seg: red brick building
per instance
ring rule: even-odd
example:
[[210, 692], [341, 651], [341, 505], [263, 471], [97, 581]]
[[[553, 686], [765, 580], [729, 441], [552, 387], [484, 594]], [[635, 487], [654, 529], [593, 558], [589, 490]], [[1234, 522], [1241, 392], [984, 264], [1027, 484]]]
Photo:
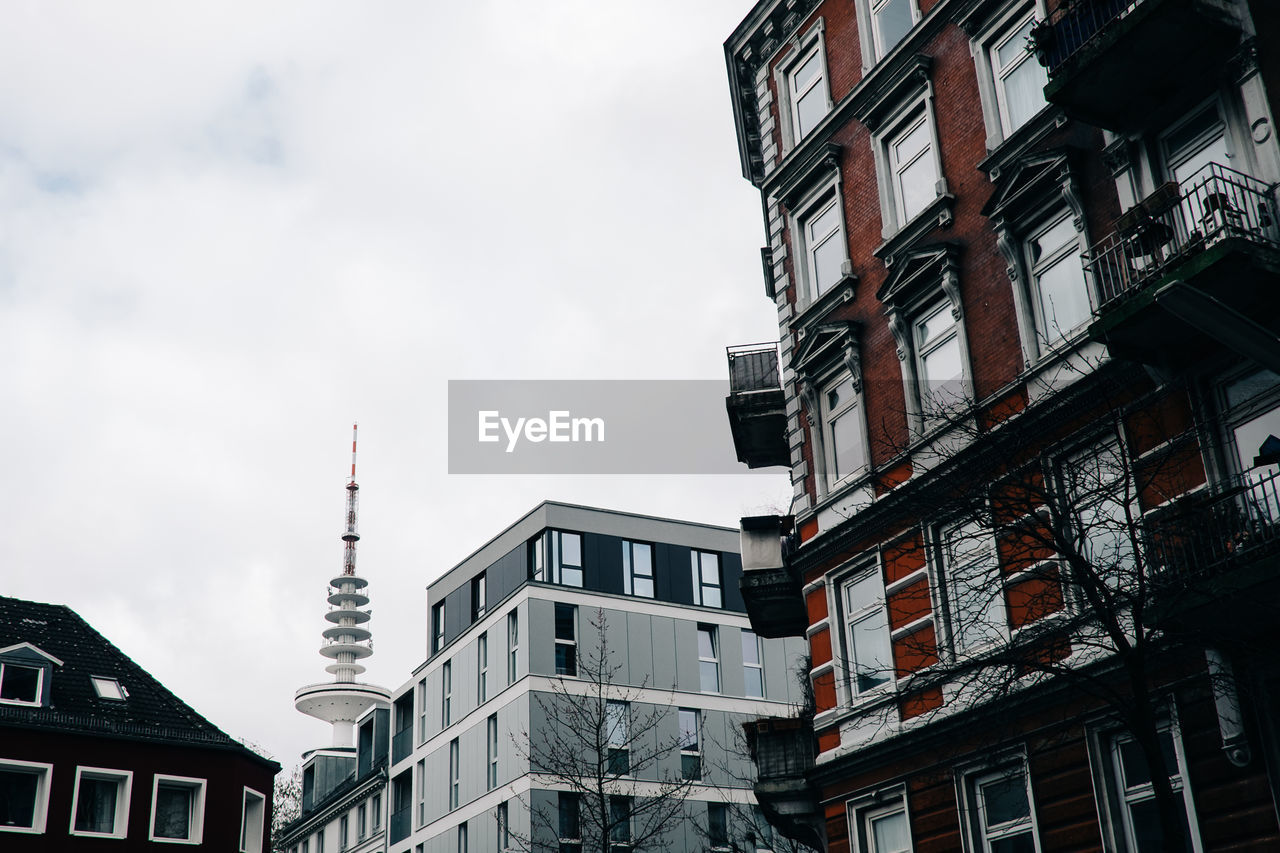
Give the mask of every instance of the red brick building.
[[757, 796], [782, 832], [832, 851], [1264, 850], [1280, 847], [1280, 731], [1275, 710], [1280, 677], [1268, 643], [1280, 594], [1280, 468], [1280, 279], [1279, 152], [1274, 127], [1279, 15], [1270, 3], [1236, 0], [761, 0], [725, 44], [744, 176], [761, 189], [768, 244], [762, 251], [766, 292], [778, 310], [779, 344], [731, 348], [729, 415], [740, 460], [753, 467], [787, 466], [795, 489], [790, 517], [744, 519], [744, 593], [757, 633], [808, 638], [812, 701], [799, 720], [762, 722], [751, 731], [760, 772]]
[[268, 849], [274, 777], [280, 766], [224, 734], [168, 690], [67, 607], [0, 597], [0, 849], [7, 851], [143, 850], [192, 849], [260, 853]]

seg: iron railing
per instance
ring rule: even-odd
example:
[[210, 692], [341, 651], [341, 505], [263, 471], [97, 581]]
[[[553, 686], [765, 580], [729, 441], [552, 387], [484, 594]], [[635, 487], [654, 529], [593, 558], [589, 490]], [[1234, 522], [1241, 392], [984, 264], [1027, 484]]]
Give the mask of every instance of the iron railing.
[[1263, 472], [1251, 471], [1221, 483], [1212, 494], [1185, 498], [1178, 506], [1148, 522], [1145, 529], [1147, 558], [1153, 577], [1158, 583], [1178, 583], [1221, 572], [1238, 563], [1280, 550], [1280, 471]]
[[1084, 256], [1083, 263], [1093, 282], [1098, 309], [1140, 287], [1188, 257], [1227, 238], [1236, 237], [1273, 245], [1280, 243], [1280, 232], [1277, 228], [1275, 186], [1216, 163], [1210, 163], [1180, 184], [1171, 180], [1117, 220], [1117, 230], [1090, 248]]
[[762, 719], [747, 724], [749, 743], [760, 781], [802, 777], [813, 768], [815, 756], [813, 727], [809, 720], [798, 718]]
[[1041, 25], [1034, 34], [1035, 46], [1040, 62], [1047, 68], [1050, 78], [1057, 74], [1067, 62], [1089, 43], [1107, 30], [1109, 26], [1142, 5], [1145, 0], [1065, 0], [1050, 14], [1047, 22]]
[[727, 349], [730, 379], [730, 390], [733, 395], [760, 391], [777, 390], [781, 389], [777, 343], [734, 346]]

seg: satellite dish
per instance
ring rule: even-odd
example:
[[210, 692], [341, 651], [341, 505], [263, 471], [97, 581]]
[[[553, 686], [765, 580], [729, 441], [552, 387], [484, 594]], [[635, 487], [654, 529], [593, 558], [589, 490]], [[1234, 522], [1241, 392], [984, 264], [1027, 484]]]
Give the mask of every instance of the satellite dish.
[[1269, 434], [1260, 447], [1257, 455], [1253, 461], [1253, 467], [1260, 467], [1273, 464], [1280, 463], [1280, 439], [1273, 434]]

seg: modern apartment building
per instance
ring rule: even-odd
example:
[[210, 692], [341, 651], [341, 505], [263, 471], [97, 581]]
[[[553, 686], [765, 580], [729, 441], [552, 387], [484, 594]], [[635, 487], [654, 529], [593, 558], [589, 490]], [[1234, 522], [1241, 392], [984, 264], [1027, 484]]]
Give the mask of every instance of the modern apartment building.
[[761, 192], [768, 244], [763, 250], [766, 293], [778, 313], [779, 342], [731, 349], [729, 415], [740, 460], [752, 467], [785, 466], [795, 487], [790, 517], [744, 520], [744, 600], [759, 635], [807, 640], [815, 712], [753, 729], [762, 805], [782, 832], [831, 851], [1263, 850], [1280, 846], [1276, 695], [1280, 677], [1268, 648], [1280, 587], [1276, 577], [1280, 411], [1280, 228], [1275, 114], [1279, 39], [1275, 3], [1237, 0], [760, 0], [724, 45], [743, 173]]
[[[756, 819], [741, 724], [750, 718], [794, 715], [803, 700], [794, 672], [805, 645], [800, 639], [763, 640], [750, 630], [739, 589], [738, 530], [548, 502], [522, 517], [428, 587], [429, 632], [426, 660], [393, 695], [388, 848], [393, 853], [524, 849], [591, 850], [591, 799], [564, 776], [597, 760], [607, 795], [610, 847], [627, 850], [647, 829], [653, 795], [665, 785], [682, 789], [661, 849], [688, 850], [752, 843], [766, 848], [769, 825]], [[574, 753], [552, 756], [554, 742]]]

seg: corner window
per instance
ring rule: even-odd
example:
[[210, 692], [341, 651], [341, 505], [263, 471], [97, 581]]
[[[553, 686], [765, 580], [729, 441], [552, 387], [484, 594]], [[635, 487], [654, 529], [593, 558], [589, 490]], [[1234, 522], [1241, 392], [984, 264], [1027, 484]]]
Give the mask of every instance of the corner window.
[[577, 587], [583, 587], [582, 534], [552, 530], [548, 530], [531, 541], [531, 558], [530, 577], [535, 580]]
[[206, 781], [202, 779], [157, 775], [154, 780], [152, 814], [150, 839], [156, 841], [201, 843], [202, 838]]
[[626, 594], [654, 599], [655, 591], [652, 548], [650, 544], [634, 542], [623, 540], [622, 545], [624, 590]]
[[701, 756], [699, 731], [700, 725], [700, 715], [698, 710], [694, 709], [680, 708], [678, 712], [679, 738], [678, 742], [681, 756], [681, 774], [684, 779], [696, 780], [701, 778]]
[[912, 853], [913, 850], [904, 797], [895, 797], [884, 803], [877, 802], [864, 804], [852, 801], [848, 807], [850, 827], [857, 853]]
[[890, 634], [883, 586], [878, 567], [857, 574], [839, 586], [844, 621], [848, 677], [852, 695], [858, 696], [893, 680]]
[[41, 833], [45, 832], [48, 803], [49, 788], [52, 765], [48, 764], [4, 759], [0, 761], [0, 832]]
[[997, 565], [993, 538], [989, 529], [975, 522], [950, 525], [941, 531], [943, 574], [948, 592], [952, 645], [956, 653], [962, 655], [1006, 638], [1008, 631], [1001, 574]]
[[918, 18], [918, 11], [915, 0], [870, 0], [870, 10], [877, 58], [883, 58], [907, 35], [914, 26]]
[[910, 116], [887, 140], [888, 161], [892, 177], [892, 186], [898, 225], [903, 225], [912, 220], [937, 198], [939, 175], [933, 144], [933, 133], [926, 110], [921, 110]]
[[747, 630], [741, 630], [742, 653], [744, 668], [744, 678], [745, 696], [753, 698], [764, 698], [764, 678], [760, 639], [754, 632]]
[[623, 776], [630, 774], [630, 733], [629, 729], [630, 717], [629, 702], [609, 700], [606, 704], [605, 732], [608, 747], [607, 766], [610, 775]]
[[71, 834], [115, 838], [122, 838], [126, 835], [132, 776], [133, 772], [89, 767], [77, 767], [72, 807], [72, 819]]
[[558, 821], [559, 849], [560, 853], [582, 853], [582, 843], [580, 823], [580, 800], [577, 794], [563, 792], [558, 794]]
[[1036, 229], [1026, 243], [1027, 263], [1030, 276], [1032, 308], [1034, 312], [1038, 340], [1052, 346], [1083, 325], [1091, 317], [1091, 306], [1083, 269], [1081, 237], [1068, 214]]
[[821, 393], [821, 402], [824, 453], [828, 471], [829, 488], [866, 471], [867, 466], [867, 454], [863, 431], [861, 410], [859, 405], [860, 397], [856, 384], [852, 376], [846, 373], [829, 383]]
[[1020, 19], [990, 42], [987, 48], [1002, 133], [1005, 139], [1046, 106], [1043, 90], [1047, 82], [1047, 72], [1036, 59], [1029, 47], [1030, 33], [1036, 22], [1035, 15], [1028, 15]]
[[431, 649], [433, 654], [439, 651], [444, 646], [445, 638], [445, 603], [442, 602], [433, 606], [431, 611], [432, 631], [432, 644]]
[[458, 808], [460, 801], [460, 747], [458, 738], [454, 738], [449, 745], [449, 770], [448, 807], [450, 811]]
[[983, 853], [1039, 853], [1040, 847], [1035, 828], [1027, 776], [1021, 765], [988, 773], [969, 775], [964, 781], [967, 828], [975, 850]]
[[815, 127], [819, 124], [829, 111], [830, 101], [826, 79], [825, 58], [820, 43], [816, 43], [806, 51], [790, 66], [786, 74], [793, 138], [797, 145]]
[[796, 221], [802, 246], [799, 278], [803, 281], [808, 301], [812, 302], [829, 291], [843, 279], [849, 258], [844, 228], [840, 193], [822, 195], [814, 204], [801, 209]]
[[723, 607], [722, 583], [719, 553], [692, 550], [691, 561], [694, 603], [699, 605], [718, 608]]
[[492, 790], [497, 787], [498, 779], [498, 732], [497, 717], [496, 712], [488, 717], [486, 723], [486, 754], [487, 762], [486, 781], [487, 785], [486, 790]]
[[44, 671], [43, 667], [22, 665], [14, 663], [5, 662], [0, 664], [0, 702], [18, 705], [41, 705]]
[[562, 676], [577, 676], [576, 620], [577, 606], [559, 603], [555, 606], [554, 626], [555, 636], [555, 662], [556, 674]]
[[921, 412], [926, 418], [945, 416], [964, 400], [964, 362], [961, 349], [959, 320], [955, 316], [950, 302], [945, 300], [930, 307], [913, 324], [916, 367]]
[[697, 628], [700, 682], [700, 692], [715, 693], [720, 693], [720, 678], [718, 652], [718, 638], [716, 626], [699, 624]]

